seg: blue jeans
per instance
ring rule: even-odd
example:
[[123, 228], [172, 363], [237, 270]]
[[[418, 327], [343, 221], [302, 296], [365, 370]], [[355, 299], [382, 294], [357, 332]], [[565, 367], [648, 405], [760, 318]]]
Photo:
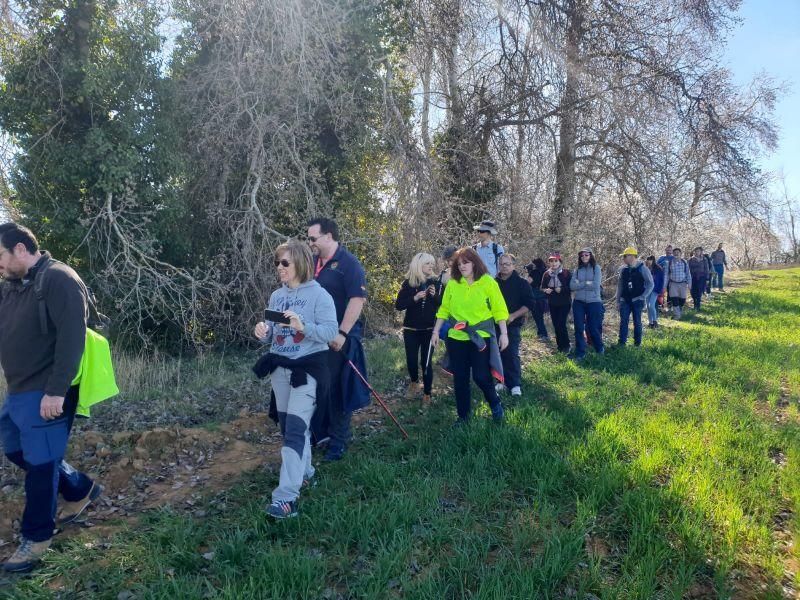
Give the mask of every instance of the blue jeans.
[[623, 298], [620, 302], [619, 308], [620, 313], [619, 345], [625, 345], [628, 337], [629, 321], [631, 315], [633, 316], [634, 332], [634, 341], [636, 346], [641, 345], [642, 339], [642, 316], [644, 305], [644, 301], [629, 301]]
[[521, 364], [519, 350], [521, 339], [521, 326], [517, 326], [513, 324], [507, 328], [509, 343], [507, 349], [501, 352], [501, 358], [503, 366], [505, 385], [509, 390], [517, 386], [521, 386]]
[[77, 501], [87, 496], [92, 488], [92, 480], [63, 461], [78, 401], [77, 387], [72, 387], [65, 398], [63, 414], [60, 418], [48, 421], [39, 415], [41, 399], [45, 395], [41, 390], [8, 395], [0, 413], [0, 435], [7, 458], [26, 472], [25, 485], [26, 501], [21, 524], [21, 536], [35, 542], [46, 541], [54, 534], [58, 493], [68, 502]]
[[591, 339], [596, 352], [600, 353], [604, 353], [604, 346], [602, 336], [602, 327], [604, 314], [605, 310], [602, 302], [595, 302], [587, 303], [576, 299], [572, 304], [574, 321], [576, 357], [581, 358], [585, 356], [586, 352], [586, 342], [584, 338], [584, 330]]
[[722, 290], [724, 287], [723, 279], [724, 277], [724, 271], [725, 269], [723, 264], [714, 264], [714, 269], [716, 276], [716, 284], [718, 289]]
[[648, 298], [647, 303], [648, 318], [650, 324], [657, 323], [658, 319], [658, 313], [657, 300], [659, 295], [655, 292], [651, 292]]

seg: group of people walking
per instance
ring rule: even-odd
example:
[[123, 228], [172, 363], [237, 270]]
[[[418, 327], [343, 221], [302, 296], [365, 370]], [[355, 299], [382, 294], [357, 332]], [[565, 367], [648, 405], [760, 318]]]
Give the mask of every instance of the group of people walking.
[[[495, 420], [502, 420], [504, 412], [499, 393], [521, 394], [521, 363], [519, 351], [522, 327], [529, 313], [533, 318], [540, 339], [550, 340], [543, 316], [549, 312], [558, 350], [582, 361], [590, 345], [597, 354], [604, 354], [603, 324], [606, 306], [603, 297], [603, 273], [591, 248], [580, 249], [573, 272], [564, 266], [560, 253], [552, 253], [545, 262], [538, 257], [525, 267], [527, 275], [524, 279], [516, 270], [517, 259], [493, 239], [497, 233], [494, 222], [484, 221], [474, 227], [479, 238], [474, 246], [461, 248], [447, 247], [442, 253], [443, 270], [435, 277], [435, 258], [426, 252], [415, 255], [396, 298], [395, 309], [404, 311], [403, 336], [410, 382], [406, 397], [413, 398], [421, 392], [423, 403], [430, 402], [433, 377], [432, 353], [444, 339], [447, 353], [440, 364], [445, 372], [452, 375], [459, 425], [467, 421], [470, 414], [470, 375], [485, 397]], [[681, 318], [686, 298], [690, 295], [699, 311], [703, 294], [710, 293], [712, 279], [721, 291], [727, 260], [721, 243], [709, 257], [697, 246], [688, 262], [681, 258], [681, 250], [670, 245], [659, 259], [649, 256], [642, 262], [636, 249], [628, 246], [621, 254], [622, 264], [617, 273], [616, 301], [620, 319], [617, 347], [627, 345], [632, 321], [634, 346], [642, 345], [644, 317], [646, 313], [649, 327], [657, 329], [660, 311], [672, 309], [674, 318]], [[570, 339], [568, 321], [571, 312], [574, 326], [574, 347]]]
[[[403, 338], [410, 381], [407, 396], [431, 402], [434, 358], [452, 376], [458, 427], [468, 422], [472, 413], [470, 379], [480, 388], [496, 422], [503, 421], [505, 413], [500, 394], [522, 395], [520, 347], [522, 329], [530, 313], [541, 339], [550, 339], [543, 318], [549, 311], [558, 350], [582, 360], [591, 346], [599, 355], [605, 353], [603, 334], [603, 273], [590, 247], [579, 251], [574, 271], [565, 268], [559, 252], [525, 265], [525, 277], [518, 272], [517, 258], [494, 240], [497, 230], [492, 220], [474, 226], [478, 239], [474, 246], [444, 248], [440, 270], [433, 254], [415, 254], [396, 297], [395, 308], [403, 313]], [[305, 240], [290, 240], [275, 249], [274, 266], [281, 286], [270, 295], [264, 315], [252, 332], [267, 350], [252, 368], [259, 377], [271, 377], [271, 411], [283, 435], [280, 476], [265, 512], [278, 519], [297, 516], [300, 491], [315, 483], [312, 446], [323, 449], [328, 462], [343, 459], [350, 443], [352, 413], [368, 404], [371, 389], [366, 383], [362, 312], [367, 296], [366, 272], [357, 258], [340, 244], [337, 223], [329, 218], [308, 221]], [[6, 281], [0, 288], [0, 361], [10, 389], [0, 415], [0, 432], [6, 457], [25, 471], [26, 504], [21, 526], [21, 544], [3, 568], [14, 573], [32, 569], [49, 546], [56, 526], [58, 495], [62, 497], [60, 524], [72, 522], [103, 492], [101, 486], [63, 461], [79, 399], [74, 377], [80, 366], [92, 304], [88, 290], [75, 272], [40, 250], [32, 231], [15, 223], [0, 224], [0, 275]], [[721, 290], [727, 260], [721, 244], [709, 257], [698, 247], [687, 262], [679, 249], [668, 246], [663, 256], [640, 261], [635, 247], [623, 250], [616, 293], [620, 314], [619, 346], [627, 343], [631, 317], [635, 346], [642, 342], [642, 317], [646, 309], [651, 327], [658, 326], [659, 305], [670, 306], [678, 319], [690, 293], [698, 310], [703, 293], [708, 292], [712, 276]], [[571, 311], [574, 323], [574, 350], [566, 324]], [[46, 266], [48, 274], [44, 288], [40, 274]]]

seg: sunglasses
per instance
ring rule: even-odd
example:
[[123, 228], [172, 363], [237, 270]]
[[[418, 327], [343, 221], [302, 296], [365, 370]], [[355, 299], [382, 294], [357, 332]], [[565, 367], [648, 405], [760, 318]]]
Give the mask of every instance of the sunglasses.
[[274, 265], [277, 269], [278, 266], [283, 266], [281, 267], [287, 268], [292, 264], [291, 262], [285, 259], [280, 259], [282, 260], [276, 260], [274, 261]]

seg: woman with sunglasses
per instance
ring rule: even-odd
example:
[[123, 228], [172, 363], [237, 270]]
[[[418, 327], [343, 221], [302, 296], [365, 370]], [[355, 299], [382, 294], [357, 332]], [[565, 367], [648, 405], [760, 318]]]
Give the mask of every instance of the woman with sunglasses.
[[433, 372], [432, 366], [428, 360], [432, 332], [436, 318], [436, 312], [441, 303], [442, 282], [434, 275], [435, 257], [426, 253], [419, 253], [413, 257], [409, 267], [407, 277], [403, 282], [397, 296], [395, 306], [398, 311], [405, 311], [403, 323], [403, 338], [410, 381], [406, 396], [410, 400], [419, 394], [419, 366], [423, 373], [423, 403], [429, 403], [431, 399]]
[[271, 383], [283, 440], [281, 455], [282, 461], [278, 486], [273, 490], [271, 503], [266, 510], [268, 515], [279, 519], [297, 516], [297, 502], [302, 485], [315, 475], [311, 461], [310, 426], [319, 400], [326, 401], [329, 378], [327, 362], [328, 344], [338, 335], [338, 323], [333, 299], [313, 277], [313, 259], [309, 245], [296, 240], [292, 240], [276, 248], [275, 266], [281, 285], [269, 298], [268, 309], [282, 313], [287, 323], [271, 321], [259, 322], [254, 331], [256, 338], [270, 346], [267, 369], [271, 374]]
[[588, 333], [595, 351], [599, 354], [604, 354], [604, 347], [602, 333], [604, 310], [601, 294], [602, 271], [600, 265], [597, 264], [591, 248], [583, 248], [578, 254], [578, 265], [570, 281], [570, 289], [575, 293], [572, 306], [573, 312], [575, 336], [575, 359], [580, 360], [585, 357], [587, 344], [584, 332]]
[[[493, 382], [493, 376], [503, 383], [501, 353], [508, 346], [507, 321], [509, 313], [499, 286], [473, 248], [463, 248], [455, 253], [450, 280], [446, 286], [430, 343], [435, 347], [439, 341], [439, 332], [446, 321], [451, 324], [446, 340], [450, 369], [453, 376], [458, 418], [457, 425], [467, 423], [471, 412], [470, 373], [490, 406], [494, 421], [503, 421], [504, 411]], [[501, 332], [496, 338], [495, 323]]]

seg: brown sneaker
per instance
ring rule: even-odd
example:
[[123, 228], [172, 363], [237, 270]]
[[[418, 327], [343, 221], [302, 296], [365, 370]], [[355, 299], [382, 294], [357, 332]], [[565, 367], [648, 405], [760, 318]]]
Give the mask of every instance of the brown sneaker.
[[422, 401], [423, 405], [427, 405], [431, 404], [431, 395], [429, 394], [423, 394]]
[[103, 487], [97, 483], [93, 483], [92, 487], [85, 497], [77, 501], [71, 502], [64, 502], [62, 506], [61, 517], [56, 524], [59, 526], [63, 526], [73, 522], [80, 516], [89, 505], [101, 495], [103, 491]]
[[51, 545], [51, 539], [40, 542], [34, 542], [23, 537], [19, 546], [15, 553], [5, 562], [3, 567], [6, 572], [17, 573], [29, 572], [40, 562], [42, 557]]
[[412, 399], [417, 397], [420, 391], [420, 384], [417, 382], [410, 382], [405, 395], [406, 399]]

